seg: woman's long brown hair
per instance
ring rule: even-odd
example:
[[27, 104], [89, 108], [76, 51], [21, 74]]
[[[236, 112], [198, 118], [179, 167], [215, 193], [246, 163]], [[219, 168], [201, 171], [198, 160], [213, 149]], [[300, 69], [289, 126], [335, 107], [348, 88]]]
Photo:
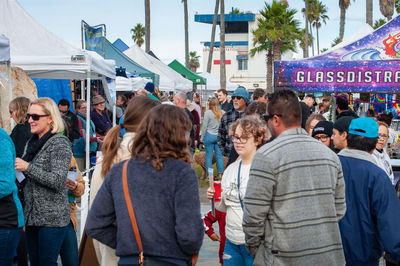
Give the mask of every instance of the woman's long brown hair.
[[215, 119], [218, 121], [220, 121], [222, 116], [222, 112], [220, 108], [219, 103], [217, 98], [214, 97], [210, 99], [209, 104], [209, 108], [214, 114]]
[[115, 156], [117, 155], [120, 144], [120, 132], [121, 128], [125, 128], [126, 132], [136, 132], [139, 125], [143, 119], [148, 113], [152, 108], [160, 104], [161, 103], [146, 96], [135, 96], [129, 103], [124, 113], [124, 120], [122, 124], [116, 126], [109, 130], [106, 136], [105, 136], [102, 148], [103, 159], [102, 164], [102, 169], [101, 173], [104, 178], [113, 165]]
[[189, 163], [190, 161], [189, 144], [190, 140], [189, 133], [192, 127], [190, 119], [183, 109], [170, 105], [159, 105], [151, 110], [139, 127], [132, 146], [132, 155], [145, 160], [151, 160], [152, 165], [155, 169], [160, 170], [163, 168], [163, 163], [167, 158], [171, 158]]

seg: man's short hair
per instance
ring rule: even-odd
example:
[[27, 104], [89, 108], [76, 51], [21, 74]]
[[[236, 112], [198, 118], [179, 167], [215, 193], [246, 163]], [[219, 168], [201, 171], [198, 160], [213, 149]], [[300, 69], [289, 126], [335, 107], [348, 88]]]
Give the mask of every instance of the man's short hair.
[[357, 135], [352, 134], [348, 134], [347, 137], [347, 144], [348, 148], [353, 149], [364, 151], [369, 153], [370, 152], [375, 149], [378, 139], [379, 138], [369, 138]]
[[349, 108], [349, 104], [347, 99], [347, 95], [343, 94], [340, 94], [336, 99], [336, 104], [340, 110], [348, 110]]
[[70, 106], [70, 102], [66, 99], [61, 99], [58, 103], [58, 105], [65, 106], [69, 107], [68, 108], [69, 110]]
[[216, 92], [221, 92], [225, 95], [227, 95], [227, 93], [226, 89], [220, 89]]
[[182, 100], [182, 102], [186, 103], [186, 102], [188, 98], [187, 99], [187, 94], [184, 92], [180, 92], [178, 93], [174, 96]]
[[253, 100], [256, 100], [260, 98], [264, 98], [266, 94], [266, 91], [260, 88], [258, 88], [254, 90], [253, 95]]
[[270, 98], [267, 108], [269, 115], [276, 114], [281, 114], [281, 119], [284, 125], [288, 127], [291, 126], [300, 126], [302, 117], [300, 104], [297, 95], [291, 90], [280, 90], [273, 93]]

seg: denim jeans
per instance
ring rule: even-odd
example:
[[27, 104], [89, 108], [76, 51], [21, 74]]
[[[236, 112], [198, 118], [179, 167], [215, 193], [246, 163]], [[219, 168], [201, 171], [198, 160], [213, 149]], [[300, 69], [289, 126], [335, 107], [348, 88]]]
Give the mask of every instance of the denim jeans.
[[204, 138], [205, 151], [205, 155], [206, 169], [212, 168], [213, 151], [214, 153], [215, 151], [216, 161], [218, 173], [223, 173], [224, 171], [224, 165], [223, 156], [217, 142], [217, 135], [214, 135], [207, 132]]
[[5, 229], [0, 229], [0, 265], [4, 265], [6, 266], [13, 265], [13, 260], [15, 253], [17, 247], [19, 242], [22, 231], [22, 228], [9, 229], [3, 228]]
[[247, 250], [244, 244], [240, 245], [238, 245], [234, 244], [227, 239], [226, 238], [225, 249], [224, 247], [223, 264], [225, 266], [249, 266], [253, 265], [254, 260], [250, 255]]
[[76, 233], [73, 226], [72, 222], [69, 222], [71, 223], [67, 226], [67, 230], [60, 252], [60, 254], [63, 266], [78, 266], [79, 264], [78, 249]]
[[28, 226], [26, 228], [26, 238], [30, 263], [31, 266], [52, 266], [57, 265], [57, 261], [63, 241], [64, 241], [68, 226], [60, 227], [29, 226]]

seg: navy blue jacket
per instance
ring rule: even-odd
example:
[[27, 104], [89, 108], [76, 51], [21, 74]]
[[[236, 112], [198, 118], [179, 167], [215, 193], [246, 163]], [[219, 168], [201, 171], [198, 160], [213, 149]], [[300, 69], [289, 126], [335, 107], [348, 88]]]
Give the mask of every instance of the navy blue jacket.
[[378, 265], [384, 250], [391, 253], [395, 259], [400, 261], [400, 201], [397, 197], [395, 190], [388, 176], [381, 168], [374, 164], [372, 156], [365, 152], [357, 150], [351, 150], [345, 149], [340, 152], [339, 156], [342, 166], [345, 181], [346, 199], [346, 204], [347, 210], [345, 216], [341, 219], [339, 223], [345, 256], [347, 265]]
[[[189, 261], [200, 249], [204, 235], [204, 226], [201, 217], [198, 185], [196, 173], [188, 163], [172, 159], [165, 160], [162, 171], [157, 171], [150, 162], [137, 159], [133, 157], [129, 163], [127, 173], [128, 185], [145, 255], [174, 258]], [[87, 234], [92, 237], [116, 250], [116, 255], [120, 257], [138, 255], [138, 250], [124, 197], [122, 181], [122, 173], [123, 161], [113, 167], [107, 175], [90, 209], [86, 225]]]

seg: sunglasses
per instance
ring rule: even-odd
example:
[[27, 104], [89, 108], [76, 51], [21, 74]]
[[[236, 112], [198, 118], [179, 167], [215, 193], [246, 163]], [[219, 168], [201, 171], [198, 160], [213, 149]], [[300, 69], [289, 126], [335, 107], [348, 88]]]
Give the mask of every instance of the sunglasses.
[[232, 100], [238, 99], [237, 100], [243, 99], [243, 97], [239, 96], [232, 96]]
[[37, 121], [42, 117], [46, 117], [50, 115], [46, 115], [32, 114], [27, 114], [27, 119], [29, 120], [31, 117], [33, 121]]
[[271, 115], [267, 114], [264, 114], [263, 117], [266, 122], [269, 122], [267, 121], [275, 116], [282, 117], [282, 114], [269, 114]]

